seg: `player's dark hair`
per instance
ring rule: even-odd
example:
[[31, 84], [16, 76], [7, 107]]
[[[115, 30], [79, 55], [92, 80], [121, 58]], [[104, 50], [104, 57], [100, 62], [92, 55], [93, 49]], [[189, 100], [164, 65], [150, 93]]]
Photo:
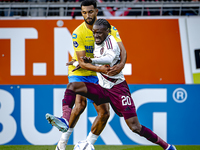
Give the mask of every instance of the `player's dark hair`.
[[103, 25], [107, 28], [105, 29], [109, 29], [109, 32], [111, 32], [111, 26], [109, 22], [105, 19], [97, 19], [94, 24], [95, 25]]
[[96, 7], [97, 9], [97, 5], [96, 0], [85, 0], [81, 2], [81, 9], [83, 5], [84, 6], [88, 6], [93, 5], [95, 9]]

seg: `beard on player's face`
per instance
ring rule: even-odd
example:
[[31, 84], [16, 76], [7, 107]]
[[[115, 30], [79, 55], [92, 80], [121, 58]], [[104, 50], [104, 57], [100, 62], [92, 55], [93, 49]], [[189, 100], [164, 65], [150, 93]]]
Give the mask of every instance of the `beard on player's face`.
[[[84, 21], [89, 25], [93, 25], [96, 19], [95, 17], [93, 18], [87, 18], [85, 19], [84, 17]], [[89, 19], [92, 21], [87, 21]]]

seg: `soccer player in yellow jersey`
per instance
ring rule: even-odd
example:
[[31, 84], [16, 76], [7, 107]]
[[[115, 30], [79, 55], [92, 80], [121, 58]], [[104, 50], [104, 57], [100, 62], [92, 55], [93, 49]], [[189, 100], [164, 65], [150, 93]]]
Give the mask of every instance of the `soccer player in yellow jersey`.
[[[96, 1], [92, 0], [84, 0], [81, 4], [81, 12], [84, 19], [84, 22], [75, 29], [72, 35], [74, 50], [74, 54], [73, 59], [79, 62], [80, 68], [83, 62], [79, 61], [81, 57], [85, 56], [93, 58], [94, 43], [95, 43], [92, 30], [94, 22], [97, 20], [97, 16], [98, 12]], [[68, 140], [81, 114], [84, 110], [87, 104], [86, 98], [80, 95], [76, 95], [75, 106], [72, 110], [73, 106], [63, 105], [63, 118], [67, 118], [67, 121], [69, 121], [69, 129], [63, 133], [57, 145], [56, 150], [65, 150]], [[87, 138], [94, 144], [100, 134], [104, 128], [110, 115], [109, 110], [109, 103], [102, 104], [98, 106], [94, 103], [93, 103], [98, 115], [92, 125], [91, 130]], [[76, 68], [77, 64], [72, 64], [74, 65], [69, 65], [68, 72], [68, 76], [69, 82], [87, 82], [98, 83], [98, 79], [95, 72], [87, 70], [81, 68], [75, 71], [71, 71]], [[117, 29], [112, 25], [111, 33], [114, 37], [118, 44], [120, 48], [121, 54], [121, 59], [119, 64], [112, 67], [108, 70], [107, 74], [112, 76], [118, 74], [123, 68], [125, 64], [126, 60], [126, 51], [120, 38]], [[90, 101], [92, 100], [87, 100]]]

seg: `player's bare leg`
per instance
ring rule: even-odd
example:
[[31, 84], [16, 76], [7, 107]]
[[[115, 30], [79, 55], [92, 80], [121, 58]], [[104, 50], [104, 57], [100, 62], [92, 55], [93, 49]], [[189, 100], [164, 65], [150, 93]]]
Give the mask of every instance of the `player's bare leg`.
[[125, 120], [129, 128], [134, 132], [140, 135], [141, 136], [145, 137], [145, 138], [153, 143], [160, 145], [163, 149], [168, 150], [176, 150], [176, 148], [174, 146], [167, 143], [163, 140], [157, 135], [149, 129], [144, 126], [140, 124], [137, 116], [136, 116]]
[[96, 135], [100, 135], [100, 134], [103, 130], [108, 120], [110, 115], [110, 110], [109, 112], [110, 106], [109, 108], [109, 103], [105, 103], [97, 106], [95, 103], [93, 103], [98, 115], [95, 119], [93, 123], [91, 128], [91, 132]]
[[87, 139], [90, 143], [94, 144], [96, 141], [98, 137], [103, 130], [109, 118], [110, 114], [109, 110], [110, 106], [109, 108], [109, 103], [102, 104], [97, 106], [94, 102], [94, 106], [98, 114], [98, 115], [95, 119], [92, 125], [91, 130], [91, 131], [87, 137]]
[[80, 95], [76, 95], [75, 106], [72, 110], [69, 122], [69, 128], [74, 128], [80, 116], [85, 109], [87, 105], [86, 98]]

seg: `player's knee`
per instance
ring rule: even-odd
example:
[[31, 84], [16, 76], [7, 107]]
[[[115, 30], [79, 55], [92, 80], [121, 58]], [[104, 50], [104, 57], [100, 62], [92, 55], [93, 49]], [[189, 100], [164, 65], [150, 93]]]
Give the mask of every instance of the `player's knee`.
[[75, 86], [76, 86], [75, 82], [70, 82], [72, 83], [68, 83], [67, 88], [67, 89], [75, 91], [73, 90], [75, 90]]
[[139, 134], [141, 130], [141, 125], [137, 124], [132, 124], [130, 127], [130, 129], [134, 132]]
[[82, 93], [84, 89], [85, 84], [82, 82], [70, 82], [72, 83], [68, 83], [67, 88], [68, 89], [73, 91], [77, 93], [77, 92]]

